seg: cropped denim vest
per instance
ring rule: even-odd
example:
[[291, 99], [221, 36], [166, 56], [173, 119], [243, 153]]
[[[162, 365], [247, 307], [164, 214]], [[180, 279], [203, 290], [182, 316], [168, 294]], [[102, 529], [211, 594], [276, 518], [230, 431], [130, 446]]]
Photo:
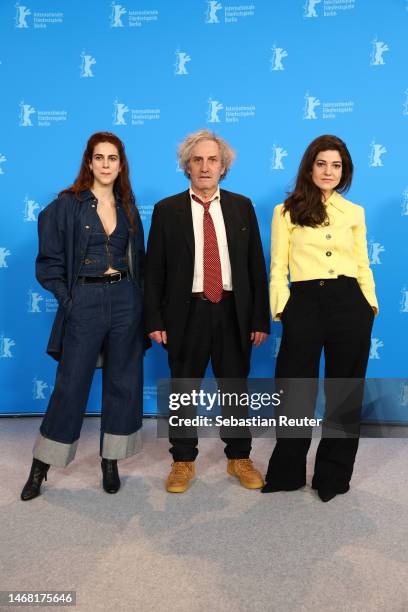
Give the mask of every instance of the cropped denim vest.
[[99, 216], [95, 210], [96, 219], [91, 233], [89, 239], [87, 250], [83, 260], [80, 272], [81, 276], [102, 276], [108, 268], [112, 268], [121, 272], [128, 271], [126, 251], [128, 240], [128, 228], [122, 214], [117, 214], [117, 223], [113, 232], [107, 236]]

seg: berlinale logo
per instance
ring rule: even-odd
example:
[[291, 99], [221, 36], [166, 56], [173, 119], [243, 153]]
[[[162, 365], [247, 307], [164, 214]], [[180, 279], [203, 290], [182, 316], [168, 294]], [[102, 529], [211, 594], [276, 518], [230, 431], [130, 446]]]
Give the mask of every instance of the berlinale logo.
[[376, 143], [374, 139], [370, 145], [369, 166], [374, 168], [383, 166], [382, 156], [388, 151], [385, 146], [379, 143]]
[[129, 112], [130, 111], [129, 107], [125, 104], [121, 103], [116, 99], [114, 103], [113, 124], [118, 126], [119, 125], [127, 125], [125, 118], [125, 114]]
[[408, 116], [408, 88], [404, 91], [405, 97], [403, 105], [403, 115]]
[[408, 290], [406, 286], [404, 286], [401, 291], [402, 295], [400, 303], [400, 312], [403, 313], [408, 313]]
[[272, 336], [271, 340], [272, 340], [271, 354], [272, 358], [277, 358], [279, 351], [281, 343], [281, 337], [279, 336]]
[[305, 102], [303, 118], [307, 120], [318, 119], [315, 109], [321, 105], [320, 99], [310, 95], [308, 91], [305, 95]]
[[404, 381], [401, 385], [400, 392], [400, 405], [405, 407], [408, 406], [408, 383]]
[[33, 125], [31, 118], [32, 115], [36, 113], [36, 111], [34, 107], [33, 107], [29, 104], [25, 104], [23, 100], [20, 103], [20, 118], [19, 125], [23, 127], [32, 127]]
[[306, 2], [304, 6], [304, 17], [309, 18], [314, 18], [318, 17], [318, 14], [316, 10], [316, 6], [322, 2], [322, 0], [306, 0]]
[[4, 247], [0, 247], [0, 268], [7, 268], [8, 266], [6, 259], [7, 257], [11, 255], [11, 251], [8, 249]]
[[378, 338], [372, 338], [371, 341], [369, 359], [375, 359], [379, 360], [380, 359], [380, 355], [378, 351], [379, 348], [383, 348], [385, 346], [384, 345], [383, 341]]
[[282, 61], [282, 60], [288, 56], [288, 54], [286, 50], [280, 47], [274, 45], [271, 50], [272, 50], [271, 67], [271, 71], [283, 71], [284, 67]]
[[274, 144], [272, 148], [271, 166], [270, 167], [271, 170], [284, 170], [283, 159], [289, 155], [287, 151], [278, 145]]
[[382, 263], [380, 259], [380, 253], [385, 252], [386, 250], [384, 246], [380, 243], [373, 241], [375, 240], [370, 240], [368, 247], [369, 253], [369, 260], [371, 265], [379, 265]]
[[12, 351], [11, 353], [11, 348], [15, 346], [15, 341], [10, 338], [6, 337], [3, 333], [0, 336], [0, 358], [12, 358], [13, 356]]
[[389, 51], [389, 47], [386, 43], [382, 41], [378, 41], [378, 39], [374, 39], [372, 42], [372, 49], [370, 63], [371, 66], [375, 66], [384, 65], [385, 63], [383, 56], [386, 51]]
[[[7, 159], [3, 154], [0, 154], [0, 164], [5, 163], [3, 162], [7, 161]], [[2, 167], [0, 165], [0, 175], [5, 173], [4, 172], [4, 171]]]
[[112, 9], [110, 21], [110, 24], [112, 28], [124, 27], [124, 25], [122, 21], [122, 16], [127, 12], [126, 8], [121, 5], [114, 2], [113, 1], [111, 5]]
[[404, 216], [408, 216], [408, 186], [403, 192], [402, 196], [401, 211], [401, 215]]
[[28, 292], [28, 296], [27, 311], [30, 313], [41, 313], [40, 302], [44, 301], [44, 297], [40, 294], [38, 292], [34, 292], [30, 289]]
[[186, 68], [186, 64], [191, 61], [191, 57], [185, 52], [180, 52], [182, 51], [178, 50], [175, 53], [176, 57], [176, 61], [174, 66], [175, 70], [174, 74], [177, 75], [187, 75], [188, 73], [187, 69]]
[[220, 22], [217, 13], [219, 11], [222, 9], [222, 4], [216, 0], [209, 0], [207, 1], [206, 20], [205, 18], [206, 23], [211, 24], [219, 23]]
[[26, 18], [31, 15], [31, 11], [28, 7], [21, 5], [18, 3], [15, 5], [16, 9], [16, 15], [15, 19], [16, 23], [16, 28], [28, 28], [29, 26]]
[[34, 200], [30, 199], [26, 196], [24, 200], [24, 205], [25, 203], [24, 209], [23, 220], [26, 222], [36, 222], [39, 215], [35, 212], [42, 209], [41, 205]]
[[220, 123], [221, 121], [219, 117], [219, 113], [224, 107], [224, 105], [219, 101], [210, 97], [208, 101], [207, 122], [210, 123]]
[[46, 398], [44, 392], [50, 386], [44, 381], [36, 378], [35, 376], [33, 379], [33, 399], [36, 400], [45, 400]]
[[88, 54], [84, 50], [81, 54], [80, 77], [85, 78], [94, 77], [92, 70], [92, 66], [96, 64], [96, 60], [93, 56]]

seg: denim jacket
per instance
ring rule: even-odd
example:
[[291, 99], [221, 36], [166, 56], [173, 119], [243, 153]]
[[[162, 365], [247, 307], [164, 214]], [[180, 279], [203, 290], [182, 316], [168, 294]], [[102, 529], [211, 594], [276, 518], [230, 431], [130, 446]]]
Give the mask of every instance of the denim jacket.
[[[72, 305], [72, 294], [78, 279], [95, 218], [94, 209], [98, 203], [91, 191], [85, 191], [80, 194], [80, 200], [73, 193], [67, 193], [57, 198], [42, 211], [38, 218], [39, 251], [36, 260], [36, 278], [41, 285], [55, 296], [59, 304], [47, 347], [47, 353], [58, 361], [61, 355], [65, 323]], [[117, 213], [124, 215], [129, 233], [127, 256], [129, 271], [132, 278], [143, 290], [144, 252], [143, 228], [137, 208], [135, 206], [135, 231], [131, 226], [122, 206], [120, 198], [116, 194]]]

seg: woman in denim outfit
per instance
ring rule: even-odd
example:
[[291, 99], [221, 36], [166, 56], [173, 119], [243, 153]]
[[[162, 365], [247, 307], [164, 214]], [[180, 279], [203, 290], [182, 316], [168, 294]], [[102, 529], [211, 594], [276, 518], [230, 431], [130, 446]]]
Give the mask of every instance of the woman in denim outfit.
[[99, 132], [91, 136], [85, 149], [79, 174], [72, 186], [64, 190], [39, 216], [39, 251], [36, 262], [36, 276], [42, 286], [53, 293], [59, 305], [46, 352], [59, 361], [54, 389], [33, 450], [34, 457], [29, 477], [20, 497], [24, 502], [39, 495], [42, 482], [51, 466], [64, 467], [72, 461], [75, 455], [95, 367], [103, 367], [100, 451], [104, 491], [115, 494], [121, 486], [116, 461], [134, 455], [140, 449], [140, 429], [142, 424], [143, 356], [142, 283], [144, 251], [143, 229], [130, 184], [128, 164], [123, 143], [113, 133]]

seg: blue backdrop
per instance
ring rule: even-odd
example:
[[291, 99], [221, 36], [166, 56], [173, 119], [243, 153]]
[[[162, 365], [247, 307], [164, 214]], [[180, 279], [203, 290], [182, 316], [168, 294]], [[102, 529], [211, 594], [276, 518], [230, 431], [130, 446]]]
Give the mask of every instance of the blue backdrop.
[[[251, 197], [255, 205], [269, 266], [271, 212], [290, 188], [304, 147], [319, 134], [334, 133], [347, 142], [357, 169], [348, 198], [366, 208], [370, 257], [381, 309], [374, 326], [368, 375], [372, 377], [407, 377], [408, 309], [408, 178], [405, 171], [408, 137], [408, 2], [404, 0], [257, 0], [253, 3], [197, 0], [123, 0], [123, 4], [101, 0], [30, 0], [26, 3], [2, 0], [0, 8], [0, 106], [0, 284], [1, 296], [0, 341], [0, 413], [43, 413], [54, 384], [55, 364], [44, 352], [56, 306], [55, 300], [37, 284], [34, 275], [38, 214], [76, 175], [88, 135], [99, 130], [115, 131], [126, 144], [132, 180], [147, 235], [154, 202], [188, 186], [176, 163], [175, 148], [186, 134], [203, 126], [215, 130], [235, 147], [238, 159], [223, 186]], [[165, 351], [156, 346], [147, 355], [145, 369], [145, 414], [156, 412], [156, 379], [168, 376]], [[252, 376], [271, 377], [281, 334], [280, 324], [274, 322], [269, 342], [254, 352]], [[403, 387], [399, 403], [378, 419], [407, 420], [408, 391]], [[100, 379], [97, 373], [88, 410], [99, 411]]]

